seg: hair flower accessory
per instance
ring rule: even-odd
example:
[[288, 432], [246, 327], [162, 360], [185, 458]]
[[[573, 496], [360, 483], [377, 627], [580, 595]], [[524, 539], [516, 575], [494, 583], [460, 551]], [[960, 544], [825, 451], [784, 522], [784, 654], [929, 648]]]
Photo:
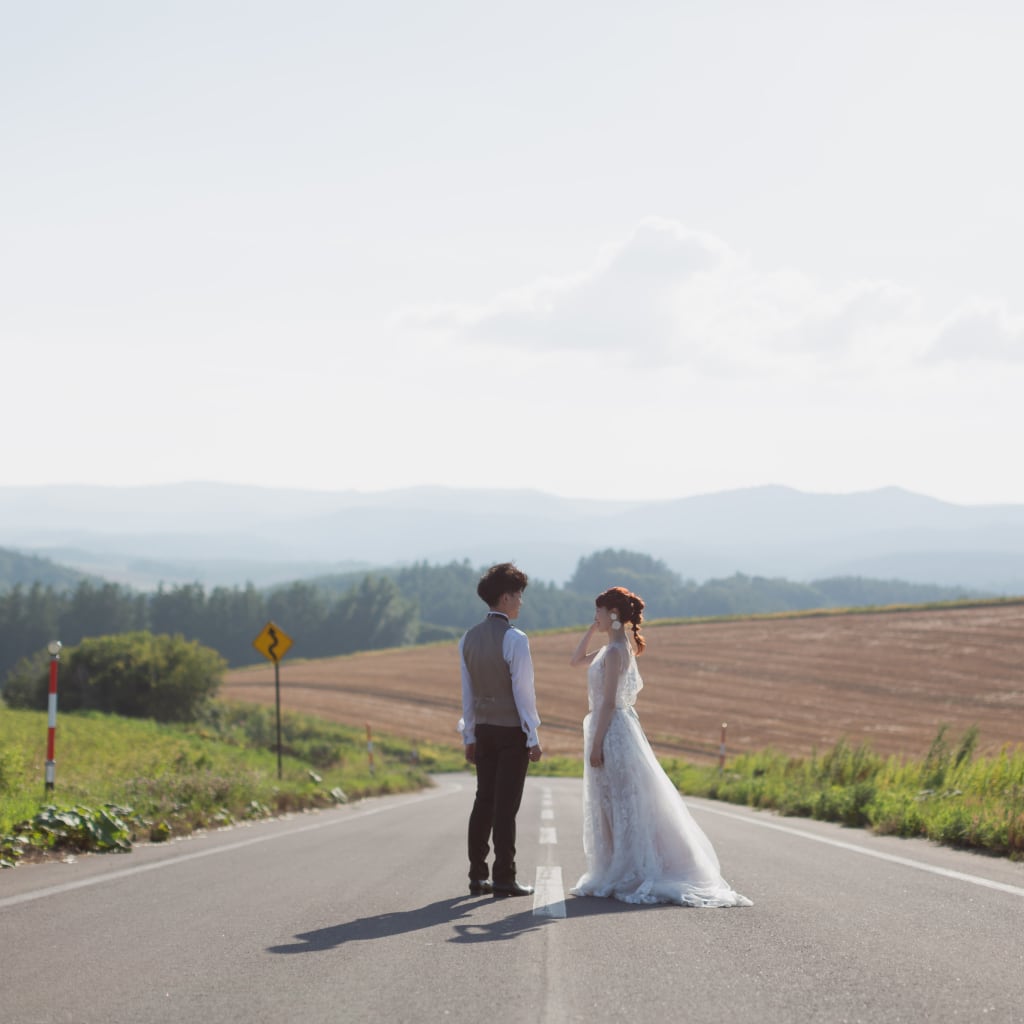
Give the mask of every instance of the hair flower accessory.
[[612, 630], [618, 630], [622, 628], [622, 625], [620, 621], [617, 612], [613, 611], [610, 613], [611, 625]]

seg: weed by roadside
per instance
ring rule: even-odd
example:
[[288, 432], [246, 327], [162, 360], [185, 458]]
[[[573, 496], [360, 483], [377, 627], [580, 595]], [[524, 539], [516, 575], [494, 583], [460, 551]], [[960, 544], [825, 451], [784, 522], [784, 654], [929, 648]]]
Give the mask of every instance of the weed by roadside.
[[725, 770], [678, 761], [665, 761], [666, 770], [681, 792], [776, 811], [786, 815], [809, 817], [869, 829], [879, 834], [926, 838], [947, 845], [1024, 860], [1024, 748], [1006, 748], [995, 756], [975, 758], [977, 729], [968, 729], [958, 743], [951, 743], [943, 726], [923, 759], [882, 758], [865, 745], [851, 747], [843, 740], [824, 755], [794, 759], [771, 749], [738, 757], [726, 765]]
[[367, 796], [410, 791], [430, 785], [429, 773], [462, 767], [458, 751], [374, 736], [372, 767], [364, 731], [296, 714], [282, 715], [282, 778], [277, 775], [276, 715], [262, 707], [216, 702], [197, 725], [169, 725], [90, 712], [62, 714], [58, 722], [56, 787], [50, 794], [43, 788], [46, 730], [46, 713], [0, 709], [0, 859], [6, 867], [19, 861], [68, 852], [129, 849], [133, 842], [160, 841], [200, 829], [223, 826], [241, 820], [334, 805]]

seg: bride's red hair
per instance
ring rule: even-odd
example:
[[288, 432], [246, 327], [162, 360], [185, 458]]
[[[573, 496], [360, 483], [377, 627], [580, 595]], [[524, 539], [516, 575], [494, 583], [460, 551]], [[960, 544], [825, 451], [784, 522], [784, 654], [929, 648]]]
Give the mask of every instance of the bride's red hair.
[[631, 624], [638, 656], [647, 645], [640, 631], [640, 627], [643, 617], [644, 601], [636, 594], [622, 587], [612, 587], [598, 596], [595, 601], [596, 607], [603, 608], [617, 613], [623, 625]]

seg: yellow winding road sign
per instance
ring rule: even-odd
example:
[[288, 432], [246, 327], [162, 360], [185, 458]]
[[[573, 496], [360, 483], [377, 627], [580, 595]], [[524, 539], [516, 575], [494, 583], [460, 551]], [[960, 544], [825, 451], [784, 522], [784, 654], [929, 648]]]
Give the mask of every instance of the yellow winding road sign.
[[253, 646], [265, 657], [269, 660], [276, 663], [288, 652], [292, 645], [293, 641], [283, 630], [272, 622], [268, 622], [261, 632], [253, 641]]

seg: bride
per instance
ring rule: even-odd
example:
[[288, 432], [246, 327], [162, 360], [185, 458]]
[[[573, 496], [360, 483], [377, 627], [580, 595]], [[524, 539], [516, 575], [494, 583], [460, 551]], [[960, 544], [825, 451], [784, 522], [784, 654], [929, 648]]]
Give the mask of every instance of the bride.
[[[572, 655], [571, 665], [588, 664], [589, 713], [584, 720], [584, 846], [588, 868], [571, 893], [614, 898], [631, 903], [666, 903], [702, 907], [752, 906], [751, 900], [733, 891], [722, 877], [716, 852], [655, 757], [633, 707], [643, 683], [637, 669], [636, 655], [642, 654], [646, 643], [640, 631], [644, 601], [623, 587], [614, 587], [596, 597], [596, 618]], [[607, 643], [594, 652], [587, 652], [595, 633], [607, 634]], [[632, 644], [626, 634], [625, 626], [631, 627]]]

